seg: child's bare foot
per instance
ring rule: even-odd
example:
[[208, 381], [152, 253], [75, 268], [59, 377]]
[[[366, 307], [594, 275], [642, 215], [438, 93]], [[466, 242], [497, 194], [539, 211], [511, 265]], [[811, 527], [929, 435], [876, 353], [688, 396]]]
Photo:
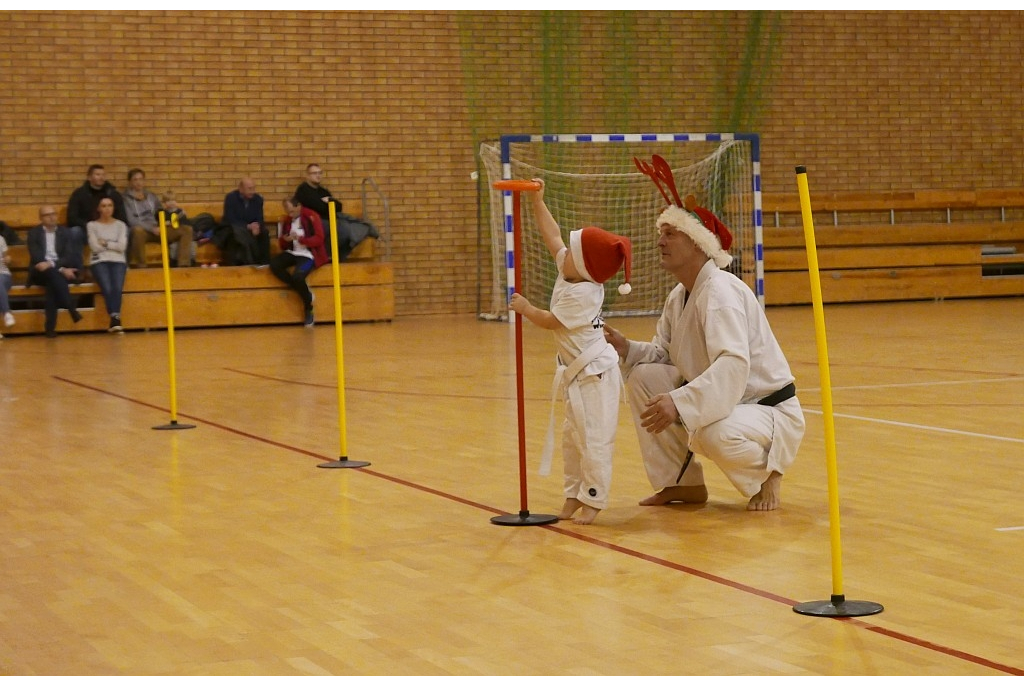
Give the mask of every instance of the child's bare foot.
[[705, 484], [691, 486], [670, 486], [665, 488], [659, 492], [644, 499], [638, 503], [642, 506], [652, 506], [668, 504], [673, 502], [692, 503], [703, 503], [707, 501], [708, 497], [708, 492]]
[[587, 525], [593, 522], [600, 510], [585, 504], [581, 506], [579, 515], [572, 519], [572, 524], [583, 525]]
[[750, 499], [746, 510], [755, 511], [768, 511], [777, 509], [781, 504], [781, 484], [782, 474], [777, 472], [773, 472], [763, 484], [760, 491]]
[[583, 505], [577, 498], [567, 498], [559, 515], [559, 520], [567, 520], [571, 519], [573, 514]]

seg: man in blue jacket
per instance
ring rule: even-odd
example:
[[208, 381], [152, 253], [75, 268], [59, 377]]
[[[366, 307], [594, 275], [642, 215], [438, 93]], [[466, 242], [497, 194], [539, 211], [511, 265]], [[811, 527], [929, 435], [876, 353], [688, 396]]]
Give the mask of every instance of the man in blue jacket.
[[239, 181], [238, 188], [225, 196], [221, 223], [232, 228], [219, 246], [230, 265], [247, 264], [266, 266], [270, 262], [270, 246], [269, 233], [265, 225], [262, 196], [256, 193], [254, 181], [250, 178], [244, 178]]

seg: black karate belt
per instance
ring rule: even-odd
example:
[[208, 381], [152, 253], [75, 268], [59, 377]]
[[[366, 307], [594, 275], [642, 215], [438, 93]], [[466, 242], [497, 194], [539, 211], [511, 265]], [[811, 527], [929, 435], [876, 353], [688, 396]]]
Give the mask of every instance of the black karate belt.
[[688, 450], [687, 454], [676, 481], [678, 485], [686, 470], [690, 464], [694, 455], [693, 450]]
[[794, 383], [790, 383], [779, 390], [762, 399], [756, 403], [760, 405], [773, 407], [787, 400], [796, 396], [796, 388]]

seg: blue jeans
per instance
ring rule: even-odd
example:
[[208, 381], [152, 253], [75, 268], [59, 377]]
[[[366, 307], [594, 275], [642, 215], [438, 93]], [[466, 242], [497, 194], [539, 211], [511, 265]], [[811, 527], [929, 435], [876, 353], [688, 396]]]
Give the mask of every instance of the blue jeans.
[[123, 290], [127, 268], [127, 264], [122, 262], [103, 261], [93, 263], [90, 268], [93, 276], [99, 286], [105, 301], [108, 315], [120, 315]]

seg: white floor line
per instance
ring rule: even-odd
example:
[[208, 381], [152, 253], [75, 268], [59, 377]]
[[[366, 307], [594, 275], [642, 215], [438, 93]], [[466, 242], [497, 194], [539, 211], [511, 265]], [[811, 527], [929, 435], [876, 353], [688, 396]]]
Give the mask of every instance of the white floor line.
[[1024, 526], [1016, 526], [1012, 527], [1008, 527], [996, 528], [995, 530], [998, 532], [1020, 531], [1024, 531]]
[[[859, 385], [833, 386], [833, 390], [876, 389], [930, 386], [965, 384], [971, 384], [1020, 381], [1024, 381], [1024, 375], [1007, 377], [978, 379], [953, 380], [943, 381], [917, 382], [891, 384]], [[808, 389], [812, 391], [820, 392], [820, 386]]]
[[[915, 428], [921, 430], [952, 434], [961, 436], [974, 437], [1020, 444], [1024, 444], [1024, 439], [978, 433], [938, 427], [915, 424], [846, 414], [833, 413], [834, 417], [878, 423], [909, 428]], [[816, 410], [804, 408], [804, 413], [823, 414], [823, 410]]]

